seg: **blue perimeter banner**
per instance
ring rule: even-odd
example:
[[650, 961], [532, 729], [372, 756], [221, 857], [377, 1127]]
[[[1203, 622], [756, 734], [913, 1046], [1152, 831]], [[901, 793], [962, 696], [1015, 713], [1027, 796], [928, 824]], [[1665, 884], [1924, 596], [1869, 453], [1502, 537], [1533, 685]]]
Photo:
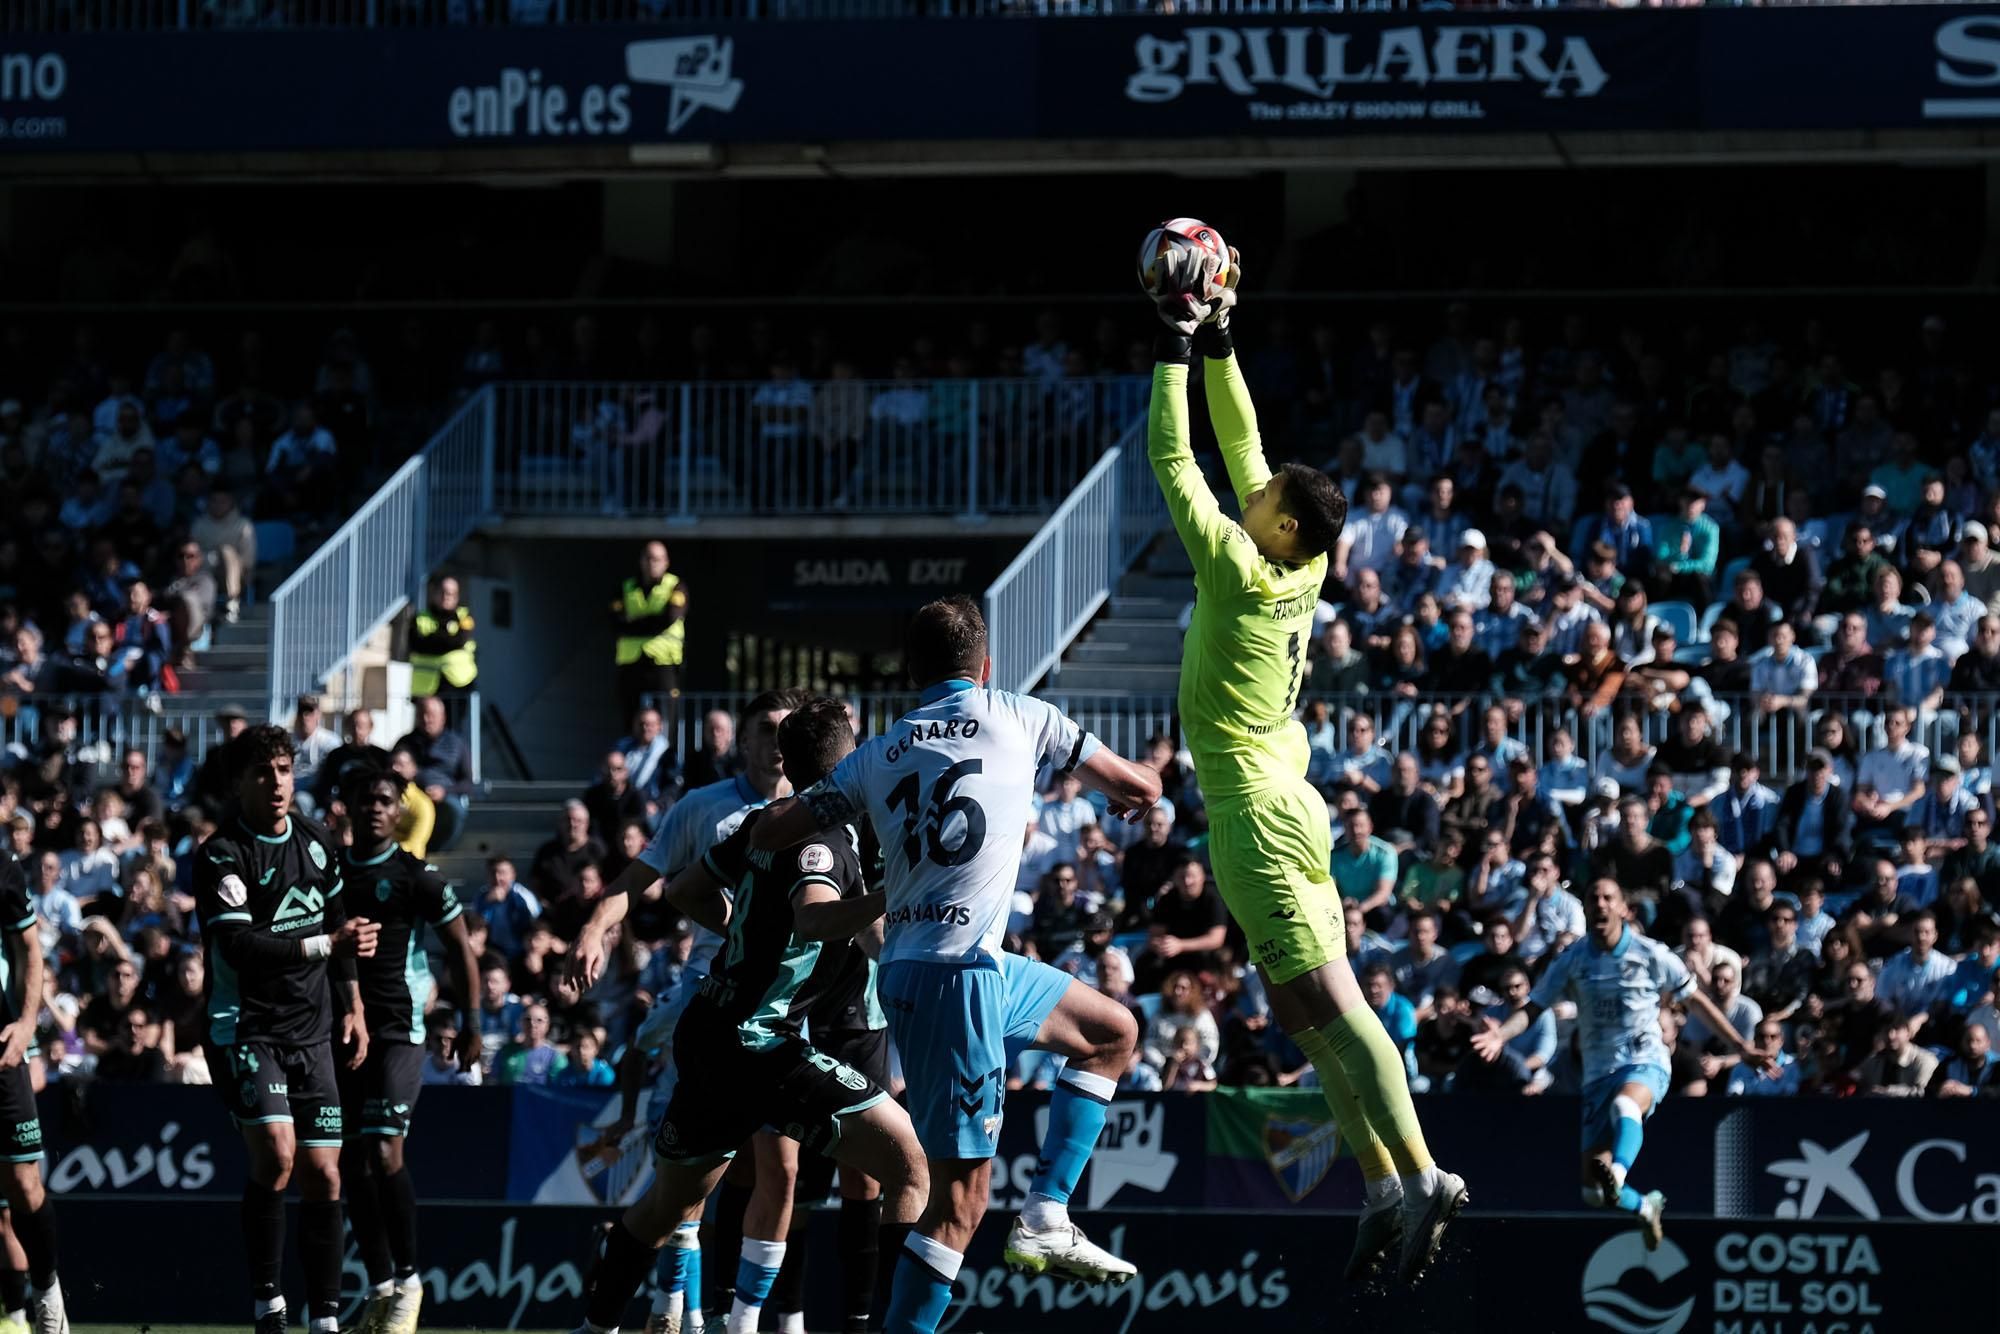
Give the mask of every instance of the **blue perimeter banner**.
[[576, 27], [106, 35], [0, 38], [0, 152], [248, 152], [612, 146], [631, 143], [1335, 136], [1389, 131], [1484, 132], [1879, 130], [2000, 123], [2000, 7], [1958, 5], [1556, 12], [1286, 15], [1267, 19], [1178, 17], [737, 23], [662, 27]]
[[[1987, 1328], [1991, 1322], [1991, 1284], [1981, 1280], [1995, 1230], [1903, 1223], [1704, 1221], [1671, 1218], [1666, 1244], [1648, 1253], [1636, 1231], [1616, 1216], [1506, 1218], [1480, 1208], [1476, 1204], [1453, 1229], [1436, 1269], [1418, 1289], [1342, 1284], [1337, 1269], [1352, 1243], [1354, 1220], [1335, 1215], [1111, 1213], [1090, 1218], [1093, 1236], [1140, 1266], [1140, 1277], [1119, 1289], [1095, 1289], [1007, 1272], [1000, 1255], [1005, 1228], [994, 1218], [975, 1237], [941, 1330], [986, 1334], [1191, 1334], [1228, 1328], [1283, 1334], [1353, 1329], [1565, 1334], [1615, 1330], [1720, 1334], [1850, 1334]], [[207, 1324], [239, 1320], [248, 1299], [233, 1199], [186, 1202], [77, 1200], [59, 1206], [68, 1237], [148, 1237], [157, 1245], [71, 1245], [62, 1269], [72, 1317], [93, 1324]], [[593, 1242], [612, 1212], [605, 1209], [468, 1204], [420, 1208], [419, 1272], [426, 1286], [425, 1323], [440, 1328], [567, 1330], [579, 1322]], [[810, 1223], [806, 1304], [811, 1328], [833, 1328], [838, 1321], [837, 1211], [823, 1208]], [[343, 1271], [343, 1324], [360, 1314], [366, 1276], [350, 1242]], [[294, 1248], [287, 1247], [286, 1288], [293, 1295], [304, 1287]], [[221, 1239], [220, 1245], [173, 1245], [174, 1237]], [[636, 1301], [626, 1321], [636, 1329], [645, 1317]]]
[[[1634, 1184], [1665, 1188], [1677, 1213], [1745, 1218], [2000, 1224], [2000, 1143], [1989, 1102], [1727, 1098], [1670, 1099], [1650, 1122]], [[1358, 1209], [1361, 1182], [1318, 1093], [1307, 1090], [1229, 1090], [1210, 1095], [1154, 1095], [1116, 1099], [1075, 1201], [1091, 1213], [1206, 1210], [1323, 1213]], [[407, 1155], [424, 1199], [619, 1207], [638, 1197], [650, 1181], [651, 1157], [644, 1121], [614, 1147], [598, 1148], [617, 1101], [604, 1091], [432, 1087], [419, 1101]], [[245, 1177], [241, 1140], [212, 1088], [85, 1086], [51, 1089], [41, 1097], [48, 1182], [61, 1197], [236, 1198]], [[1428, 1139], [1439, 1158], [1469, 1177], [1481, 1206], [1512, 1215], [1568, 1212], [1577, 1207], [1578, 1102], [1551, 1094], [1535, 1098], [1431, 1097], [1418, 1099]], [[1011, 1095], [993, 1175], [991, 1210], [1018, 1211], [1030, 1187], [1048, 1111], [1045, 1093]]]

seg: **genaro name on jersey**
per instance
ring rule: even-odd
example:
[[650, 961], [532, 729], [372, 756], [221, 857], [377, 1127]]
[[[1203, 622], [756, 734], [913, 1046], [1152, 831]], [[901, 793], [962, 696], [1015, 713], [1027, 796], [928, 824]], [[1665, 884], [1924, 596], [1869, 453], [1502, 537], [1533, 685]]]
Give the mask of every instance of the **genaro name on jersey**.
[[906, 959], [961, 961], [999, 955], [1039, 778], [1076, 768], [1100, 748], [1100, 743], [1059, 710], [1042, 701], [960, 680], [927, 689], [922, 703], [887, 732], [857, 748], [804, 797], [827, 825], [842, 823], [855, 811], [866, 811], [882, 841], [887, 899], [883, 963]]
[[1586, 1083], [1632, 1065], [1668, 1067], [1669, 1059], [1660, 1028], [1659, 1014], [1662, 1001], [1684, 999], [1696, 986], [1682, 961], [1662, 944], [1627, 927], [1617, 945], [1606, 951], [1588, 936], [1573, 943], [1550, 966], [1532, 992], [1534, 1001], [1546, 1008], [1567, 997], [1577, 1004], [1579, 1039]]

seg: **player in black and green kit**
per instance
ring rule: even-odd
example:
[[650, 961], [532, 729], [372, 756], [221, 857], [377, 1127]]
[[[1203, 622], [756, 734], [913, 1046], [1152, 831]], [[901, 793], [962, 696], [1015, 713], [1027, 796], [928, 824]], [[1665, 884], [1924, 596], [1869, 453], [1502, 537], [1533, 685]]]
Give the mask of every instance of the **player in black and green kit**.
[[0, 849], [0, 965], [0, 1156], [8, 1165], [3, 1189], [13, 1231], [28, 1260], [28, 1275], [33, 1285], [32, 1310], [35, 1334], [66, 1334], [69, 1328], [56, 1269], [57, 1245], [53, 1205], [45, 1191], [41, 1173], [42, 1133], [28, 1061], [37, 1053], [34, 1019], [43, 989], [43, 958], [25, 870], [10, 850]]
[[[928, 1174], [908, 1116], [875, 1080], [807, 1043], [799, 1023], [821, 1000], [865, 977], [867, 961], [856, 935], [878, 928], [883, 896], [866, 892], [852, 837], [840, 832], [772, 853], [754, 852], [749, 843], [762, 811], [676, 877], [667, 892], [671, 901], [699, 924], [726, 936], [715, 966], [675, 1028], [672, 1051], [680, 1076], [654, 1142], [657, 1171], [651, 1190], [610, 1230], [587, 1296], [587, 1331], [615, 1331], [662, 1243], [699, 1210], [739, 1147], [766, 1126], [882, 1182], [885, 1216], [896, 1225], [914, 1223], [928, 1194]], [[795, 784], [815, 782], [855, 745], [844, 705], [818, 698], [786, 716], [778, 735], [785, 771]], [[755, 1329], [757, 1312], [782, 1267], [789, 1217], [778, 1217], [756, 1235], [747, 1224], [730, 1329]]]
[[215, 1086], [239, 1124], [250, 1159], [240, 1216], [259, 1334], [282, 1334], [288, 1321], [280, 1281], [285, 1226], [283, 1193], [296, 1174], [302, 1189], [300, 1255], [306, 1276], [311, 1334], [336, 1334], [343, 1244], [339, 1166], [343, 1128], [333, 1045], [337, 994], [340, 1034], [357, 1069], [366, 1058], [367, 1032], [356, 980], [354, 959], [375, 953], [377, 927], [346, 909], [338, 851], [322, 827], [292, 811], [294, 749], [286, 729], [266, 725], [248, 729], [231, 742], [226, 761], [233, 780], [234, 807], [196, 853], [195, 892], [209, 975], [209, 1065]]
[[[1195, 572], [1196, 604], [1184, 643], [1178, 701], [1184, 734], [1207, 803], [1210, 855], [1219, 894], [1242, 930], [1269, 989], [1273, 1015], [1312, 1063], [1343, 1135], [1361, 1166], [1368, 1195], [1349, 1276], [1368, 1272], [1401, 1235], [1401, 1277], [1414, 1282], [1434, 1256], [1444, 1227], [1466, 1202], [1464, 1182], [1436, 1168], [1418, 1123], [1400, 1056], [1361, 992], [1346, 958], [1342, 907], [1331, 874], [1327, 803], [1306, 781], [1307, 738], [1296, 716], [1314, 615], [1332, 548], [1345, 522], [1346, 500], [1327, 475], [1303, 463], [1269, 468], [1228, 327], [1239, 270], [1234, 250], [1220, 288], [1212, 258], [1187, 248], [1174, 253], [1159, 311], [1168, 328], [1158, 343], [1148, 425], [1148, 457]], [[1224, 516], [1188, 445], [1188, 383], [1197, 350], [1208, 409], [1242, 518]]]
[[397, 846], [395, 835], [402, 808], [403, 779], [388, 771], [376, 771], [349, 785], [355, 842], [340, 854], [344, 894], [357, 914], [364, 913], [379, 927], [376, 953], [356, 963], [369, 1040], [365, 1060], [358, 1069], [341, 1068], [339, 1079], [346, 1143], [341, 1166], [349, 1218], [372, 1291], [360, 1334], [415, 1334], [423, 1291], [416, 1264], [416, 1196], [404, 1159], [404, 1145], [419, 1092], [432, 979], [422, 933], [427, 923], [441, 939], [453, 997], [460, 1009], [456, 1056], [460, 1069], [471, 1070], [480, 1053], [480, 1028], [475, 1011], [477, 966], [458, 897], [435, 869]]

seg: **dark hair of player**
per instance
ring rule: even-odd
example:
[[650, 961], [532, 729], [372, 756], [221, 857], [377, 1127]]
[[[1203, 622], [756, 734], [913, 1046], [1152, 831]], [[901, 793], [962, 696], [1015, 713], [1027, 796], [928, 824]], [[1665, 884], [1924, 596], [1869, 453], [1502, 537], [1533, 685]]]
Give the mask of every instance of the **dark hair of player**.
[[1306, 560], [1314, 559], [1332, 550], [1344, 527], [1348, 506], [1345, 495], [1328, 475], [1306, 464], [1293, 462], [1284, 464], [1280, 472], [1287, 479], [1279, 500], [1279, 512], [1297, 521], [1296, 540], [1298, 556]]
[[752, 698], [744, 708], [744, 717], [749, 718], [772, 712], [791, 712], [803, 708], [816, 698], [808, 689], [793, 687], [767, 690]]
[[355, 786], [356, 793], [364, 797], [373, 791], [376, 786], [386, 784], [392, 797], [400, 801], [405, 787], [404, 779], [389, 769], [371, 767], [361, 775], [360, 780]]
[[979, 679], [987, 657], [987, 628], [978, 605], [967, 595], [957, 594], [931, 602], [920, 609], [911, 621], [905, 640], [906, 671], [913, 683], [923, 686], [954, 678]]
[[263, 724], [247, 728], [229, 743], [230, 752], [229, 769], [233, 781], [239, 781], [246, 772], [281, 755], [290, 760], [296, 757], [296, 748], [287, 729], [273, 724]]
[[822, 779], [855, 745], [853, 728], [843, 703], [833, 699], [816, 696], [790, 712], [778, 728], [778, 742], [786, 774], [794, 787], [802, 789]]

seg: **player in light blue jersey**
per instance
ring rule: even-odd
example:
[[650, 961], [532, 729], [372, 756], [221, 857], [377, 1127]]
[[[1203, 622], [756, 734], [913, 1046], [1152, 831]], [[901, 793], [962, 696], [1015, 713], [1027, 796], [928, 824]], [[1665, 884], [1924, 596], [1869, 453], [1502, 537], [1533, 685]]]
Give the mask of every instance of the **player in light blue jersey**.
[[1006, 1070], [1017, 1053], [1031, 1047], [1064, 1055], [1030, 1199], [1011, 1230], [1003, 1257], [1015, 1268], [1094, 1281], [1124, 1282], [1136, 1269], [1091, 1243], [1068, 1218], [1067, 1204], [1104, 1124], [1106, 1110], [1137, 1039], [1129, 1011], [1046, 964], [1001, 951], [1038, 776], [1070, 773], [1109, 797], [1114, 814], [1137, 819], [1159, 798], [1158, 776], [1115, 755], [1058, 710], [1041, 701], [984, 686], [990, 672], [985, 624], [975, 603], [960, 595], [920, 609], [907, 636], [906, 666], [923, 702], [883, 734], [863, 745], [796, 801], [776, 805], [758, 822], [752, 842], [762, 850], [784, 847], [867, 814], [884, 846], [884, 934], [878, 986], [905, 1075], [908, 1110], [931, 1166], [929, 1204], [899, 1259], [884, 1329], [890, 1334], [932, 1334], [947, 1307], [963, 1255], [985, 1212], [1003, 1108]]
[[1589, 1205], [1619, 1209], [1637, 1216], [1648, 1249], [1657, 1248], [1664, 1234], [1664, 1196], [1658, 1190], [1641, 1195], [1625, 1181], [1643, 1142], [1643, 1125], [1669, 1086], [1669, 1057], [1659, 1026], [1663, 1003], [1682, 1000], [1742, 1053], [1745, 1063], [1757, 1069], [1769, 1066], [1772, 1059], [1739, 1034], [1668, 947], [1631, 929], [1624, 890], [1615, 880], [1601, 879], [1592, 884], [1586, 903], [1587, 934], [1557, 957], [1536, 986], [1528, 1004], [1501, 1023], [1489, 1018], [1470, 1043], [1487, 1062], [1498, 1060], [1507, 1043], [1559, 1000], [1575, 1002], [1583, 1069], [1583, 1199]]
[[[791, 689], [766, 691], [746, 704], [739, 732], [744, 769], [739, 775], [689, 791], [670, 809], [639, 858], [613, 879], [571, 951], [567, 970], [580, 989], [587, 990], [600, 976], [607, 956], [606, 931], [625, 918], [635, 897], [657, 898], [665, 884], [735, 832], [749, 813], [791, 793], [778, 748], [778, 729], [785, 717], [812, 697], [808, 691]], [[723, 938], [695, 923], [693, 947], [673, 995], [660, 997], [633, 1039], [637, 1049], [664, 1060], [648, 1106], [655, 1123], [672, 1097], [677, 1067], [670, 1054], [674, 1027], [710, 971]], [[698, 1223], [690, 1223], [677, 1230], [661, 1253], [653, 1312], [647, 1334], [678, 1334], [702, 1329], [701, 1294], [702, 1249]], [[717, 1253], [725, 1266], [734, 1264], [745, 1213], [757, 1208], [756, 1188], [737, 1179], [725, 1184], [718, 1204]], [[759, 1154], [782, 1152], [762, 1140], [779, 1138], [765, 1131], [756, 1147]], [[767, 1173], [770, 1189], [783, 1190], [789, 1178]], [[775, 1213], [777, 1201], [766, 1201], [767, 1210]]]

